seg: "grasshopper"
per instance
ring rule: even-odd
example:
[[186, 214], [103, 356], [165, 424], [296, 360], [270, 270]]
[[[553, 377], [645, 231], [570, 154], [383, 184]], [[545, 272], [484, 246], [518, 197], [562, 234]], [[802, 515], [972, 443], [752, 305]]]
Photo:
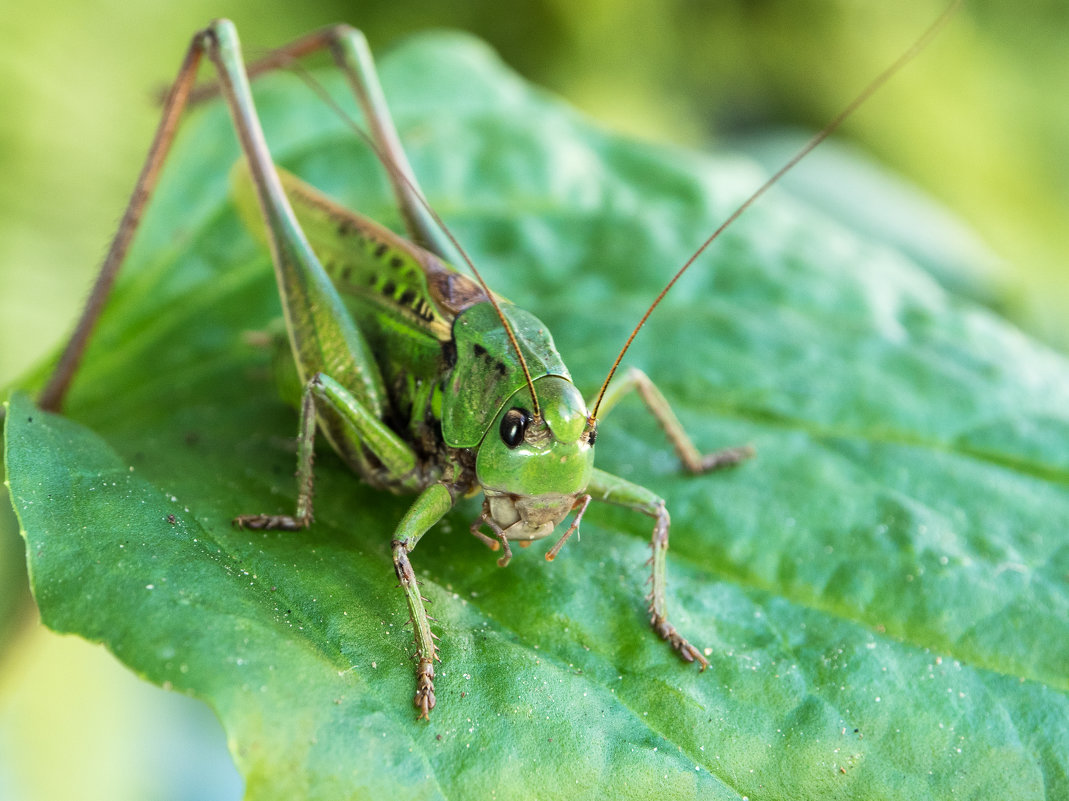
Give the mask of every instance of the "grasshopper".
[[[494, 294], [454, 238], [425, 201], [390, 116], [365, 37], [342, 24], [309, 35], [245, 67], [234, 25], [219, 19], [194, 36], [169, 95], [146, 162], [82, 316], [39, 402], [44, 409], [58, 410], [140, 220], [193, 90], [200, 61], [206, 56], [214, 64], [241, 148], [273, 262], [288, 338], [301, 387], [297, 444], [297, 499], [292, 514], [245, 514], [234, 518], [235, 525], [256, 529], [302, 530], [313, 522], [313, 456], [318, 432], [360, 478], [378, 489], [417, 496], [391, 535], [392, 560], [415, 634], [415, 706], [422, 719], [435, 707], [435, 664], [441, 656], [409, 556], [422, 538], [462, 498], [482, 492], [484, 502], [470, 532], [501, 556], [497, 563], [504, 568], [512, 558], [511, 542], [524, 546], [550, 536], [573, 511], [572, 522], [544, 554], [552, 561], [577, 528], [592, 499], [630, 509], [653, 519], [647, 611], [652, 628], [685, 660], [706, 669], [709, 660], [669, 622], [666, 604], [666, 565], [670, 520], [665, 500], [650, 490], [594, 467], [594, 448], [600, 419], [628, 392], [635, 389], [668, 436], [684, 468], [695, 475], [737, 464], [753, 454], [748, 445], [700, 454], [652, 380], [634, 367], [620, 378], [615, 373], [632, 340], [668, 290], [727, 225], [833, 129], [926, 41], [953, 9], [949, 9], [915, 45], [709, 237], [656, 298], [630, 336], [593, 401], [588, 404], [574, 385], [547, 329], [537, 318]], [[405, 224], [407, 238], [338, 205], [307, 184], [274, 168], [253, 102], [249, 78], [320, 49], [328, 49], [348, 79], [370, 128], [370, 142], [383, 162]], [[459, 257], [472, 270], [472, 279], [449, 266]]]

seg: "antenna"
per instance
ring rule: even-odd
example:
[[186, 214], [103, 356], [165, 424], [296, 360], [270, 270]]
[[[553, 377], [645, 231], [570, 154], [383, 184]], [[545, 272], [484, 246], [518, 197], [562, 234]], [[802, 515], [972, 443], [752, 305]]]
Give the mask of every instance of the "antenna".
[[961, 5], [962, 0], [954, 0], [926, 30], [888, 67], [876, 76], [845, 108], [743, 202], [699, 247], [668, 282], [651, 304], [630, 334], [611, 367], [601, 387], [589, 419], [596, 422], [598, 411], [608, 387], [625, 354], [652, 313], [680, 278], [717, 238], [732, 224], [760, 197], [832, 133], [895, 74], [920, 53], [940, 31]]

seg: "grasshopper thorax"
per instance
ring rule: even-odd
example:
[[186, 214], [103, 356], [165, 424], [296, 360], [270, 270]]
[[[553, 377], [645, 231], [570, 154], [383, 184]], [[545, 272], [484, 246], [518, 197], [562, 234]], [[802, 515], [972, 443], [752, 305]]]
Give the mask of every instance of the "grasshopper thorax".
[[526, 541], [547, 537], [568, 513], [588, 485], [593, 467], [592, 429], [584, 401], [574, 385], [562, 376], [546, 375], [533, 382], [539, 401], [540, 415], [532, 414], [529, 390], [525, 387], [516, 391], [503, 406], [481, 442], [476, 459], [476, 476], [487, 498], [490, 517], [505, 533], [506, 539]]

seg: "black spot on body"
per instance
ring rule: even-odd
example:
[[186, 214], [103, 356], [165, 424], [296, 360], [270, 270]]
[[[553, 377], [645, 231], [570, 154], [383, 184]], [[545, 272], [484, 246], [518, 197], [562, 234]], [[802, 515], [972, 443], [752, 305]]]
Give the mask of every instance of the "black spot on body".
[[399, 300], [399, 303], [406, 306], [413, 306], [413, 305], [417, 298], [417, 293], [411, 289], [406, 289], [402, 294]]
[[389, 261], [389, 266], [395, 269], [399, 269], [405, 265], [403, 259], [395, 255]]
[[387, 281], [382, 288], [382, 292], [386, 295], [392, 297], [395, 295], [397, 287], [393, 281]]
[[487, 355], [487, 350], [476, 342], [473, 346], [473, 355], [477, 358], [483, 357]]
[[376, 258], [382, 258], [388, 250], [388, 246], [384, 243], [379, 243], [374, 249], [373, 253]]

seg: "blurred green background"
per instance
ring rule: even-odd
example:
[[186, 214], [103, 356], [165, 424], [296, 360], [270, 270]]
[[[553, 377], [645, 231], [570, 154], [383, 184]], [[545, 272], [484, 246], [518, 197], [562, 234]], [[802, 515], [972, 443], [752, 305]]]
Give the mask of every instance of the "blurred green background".
[[[464, 28], [488, 40], [524, 77], [550, 88], [612, 128], [655, 140], [702, 148], [741, 147], [775, 168], [789, 153], [794, 132], [819, 129], [943, 9], [943, 0], [698, 2], [694, 0], [520, 0], [506, 5], [480, 0], [446, 3], [409, 0], [280, 4], [231, 1], [131, 4], [102, 0], [77, 3], [44, 0], [5, 8], [0, 16], [0, 333], [0, 388], [57, 346], [67, 333], [128, 196], [156, 122], [155, 93], [172, 78], [191, 33], [215, 15], [234, 18], [250, 56], [323, 24], [343, 20], [365, 29], [377, 53], [404, 36], [431, 27]], [[924, 242], [924, 222], [933, 215], [907, 190], [888, 193], [887, 207], [852, 208], [851, 183], [827, 178], [839, 150], [820, 151], [792, 180], [791, 191], [897, 230], [921, 259], [949, 266], [970, 291], [993, 302], [1031, 333], [1064, 350], [1069, 343], [1069, 271], [1069, 109], [1061, 99], [1069, 95], [1069, 5], [1051, 0], [1018, 3], [972, 0], [925, 53], [854, 117], [839, 136], [923, 188], [979, 234]], [[238, 798], [242, 787], [226, 757], [224, 736], [205, 708], [140, 683], [99, 648], [41, 630], [32, 607], [9, 589], [22, 582], [20, 545], [7, 509], [2, 508], [0, 530], [0, 798]]]

